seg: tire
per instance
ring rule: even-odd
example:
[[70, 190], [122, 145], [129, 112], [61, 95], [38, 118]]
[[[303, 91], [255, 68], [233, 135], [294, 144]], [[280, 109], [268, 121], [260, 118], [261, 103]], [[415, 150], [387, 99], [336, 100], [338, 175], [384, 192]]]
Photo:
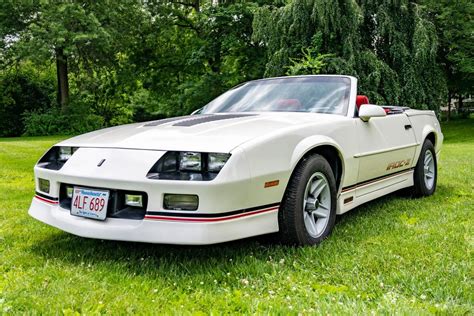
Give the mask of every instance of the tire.
[[419, 197], [430, 196], [435, 192], [437, 183], [437, 163], [436, 156], [433, 144], [430, 140], [426, 139], [423, 144], [421, 151], [414, 173], [414, 178], [413, 197]]
[[[280, 241], [286, 244], [302, 246], [309, 245], [316, 245], [322, 242], [331, 232], [334, 226], [336, 217], [336, 181], [332, 170], [326, 159], [316, 153], [303, 159], [296, 168], [291, 177], [284, 195], [278, 215], [279, 227], [279, 232], [278, 234]], [[304, 204], [305, 197], [308, 203]]]

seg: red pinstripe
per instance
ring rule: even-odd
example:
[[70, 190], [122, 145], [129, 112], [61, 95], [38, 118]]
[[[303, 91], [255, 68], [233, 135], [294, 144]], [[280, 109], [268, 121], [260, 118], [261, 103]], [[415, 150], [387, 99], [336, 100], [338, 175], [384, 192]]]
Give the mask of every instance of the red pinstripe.
[[224, 217], [212, 218], [191, 218], [171, 216], [166, 216], [146, 215], [144, 219], [157, 220], [180, 221], [193, 222], [212, 222], [228, 220], [234, 219], [247, 216], [254, 215], [279, 209], [279, 205], [274, 207], [263, 209], [241, 214], [232, 215]]
[[35, 198], [44, 202], [51, 204], [58, 204], [58, 201], [54, 201], [41, 197], [37, 195], [35, 195]]

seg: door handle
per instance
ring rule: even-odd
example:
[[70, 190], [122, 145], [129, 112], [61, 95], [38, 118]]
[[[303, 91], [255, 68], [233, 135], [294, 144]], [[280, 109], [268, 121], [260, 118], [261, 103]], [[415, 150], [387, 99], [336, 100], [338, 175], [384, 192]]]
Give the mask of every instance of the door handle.
[[404, 126], [405, 130], [407, 130], [413, 127], [409, 124], [408, 124]]

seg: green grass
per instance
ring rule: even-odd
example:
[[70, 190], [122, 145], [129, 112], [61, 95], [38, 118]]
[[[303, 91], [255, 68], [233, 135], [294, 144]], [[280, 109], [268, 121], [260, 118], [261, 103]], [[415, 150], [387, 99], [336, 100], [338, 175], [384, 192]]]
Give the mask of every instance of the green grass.
[[320, 247], [296, 248], [258, 243], [258, 238], [205, 247], [185, 247], [93, 240], [76, 237], [47, 226], [29, 217], [26, 212], [34, 192], [32, 167], [43, 152], [60, 138], [32, 138], [0, 139], [0, 313], [79, 314], [114, 314], [137, 313], [143, 314], [240, 313], [295, 314], [299, 313], [338, 314], [367, 314], [372, 312], [386, 314], [473, 314], [474, 291], [473, 286], [474, 204], [474, 119], [443, 125], [446, 139], [439, 168], [439, 184], [435, 196], [416, 200], [391, 195], [365, 205], [341, 217], [333, 234]]

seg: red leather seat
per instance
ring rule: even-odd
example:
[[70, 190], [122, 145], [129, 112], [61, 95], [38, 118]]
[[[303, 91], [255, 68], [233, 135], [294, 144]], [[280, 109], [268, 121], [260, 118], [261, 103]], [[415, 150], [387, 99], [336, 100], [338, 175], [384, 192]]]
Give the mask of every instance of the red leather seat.
[[369, 101], [368, 97], [364, 95], [357, 95], [356, 100], [356, 104], [358, 111], [360, 107], [363, 104], [370, 104]]

